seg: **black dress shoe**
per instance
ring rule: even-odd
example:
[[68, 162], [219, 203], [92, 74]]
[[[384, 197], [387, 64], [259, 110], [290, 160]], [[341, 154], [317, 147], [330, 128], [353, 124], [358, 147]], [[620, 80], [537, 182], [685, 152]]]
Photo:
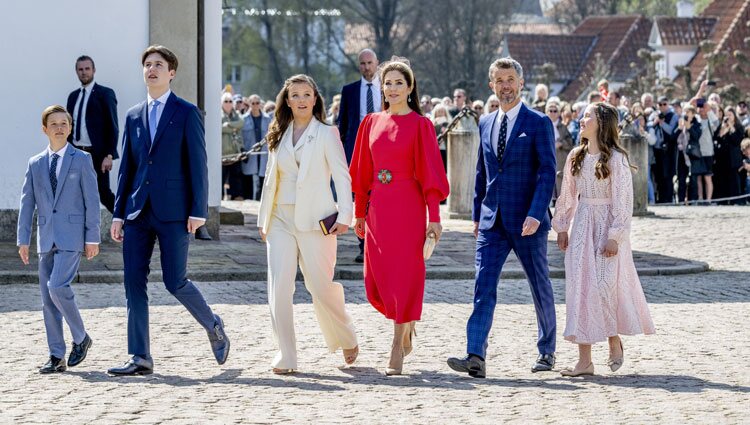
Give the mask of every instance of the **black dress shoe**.
[[73, 347], [68, 359], [67, 365], [70, 367], [73, 367], [79, 364], [86, 358], [89, 347], [92, 345], [92, 340], [87, 333], [84, 339], [80, 344], [73, 343]]
[[204, 225], [197, 229], [195, 234], [195, 238], [201, 240], [212, 240], [212, 238], [209, 233], [206, 226]]
[[537, 358], [535, 363], [532, 367], [531, 370], [533, 373], [543, 371], [552, 371], [555, 364], [555, 356], [554, 352], [549, 354], [540, 354]]
[[208, 335], [212, 350], [219, 365], [226, 363], [230, 348], [230, 342], [224, 331], [224, 325], [222, 319], [217, 315], [215, 315], [216, 321], [214, 328], [210, 331], [208, 331]]
[[39, 373], [45, 374], [63, 372], [67, 369], [64, 361], [60, 358], [54, 356], [50, 356], [49, 360], [39, 369]]
[[357, 263], [364, 263], [364, 255], [365, 254], [361, 253], [356, 256], [354, 261]]
[[138, 356], [134, 356], [126, 362], [122, 367], [110, 368], [107, 372], [112, 375], [121, 376], [148, 375], [153, 373], [153, 362], [149, 360], [146, 360]]
[[486, 370], [485, 361], [476, 355], [468, 355], [464, 358], [449, 358], [447, 362], [450, 368], [456, 371], [468, 373], [470, 377], [479, 378], [486, 378]]

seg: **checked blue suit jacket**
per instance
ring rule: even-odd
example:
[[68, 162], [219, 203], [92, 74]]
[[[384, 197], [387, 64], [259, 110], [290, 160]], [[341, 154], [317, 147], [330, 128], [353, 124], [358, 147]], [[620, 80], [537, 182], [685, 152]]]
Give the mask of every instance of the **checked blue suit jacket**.
[[123, 140], [123, 148], [113, 217], [121, 219], [130, 219], [138, 214], [149, 201], [157, 218], [162, 221], [187, 221], [189, 217], [208, 218], [208, 192], [207, 159], [205, 144], [205, 134], [202, 115], [197, 107], [172, 93], [168, 98], [160, 118], [153, 143], [149, 143], [150, 136], [146, 100], [127, 111]]
[[520, 234], [526, 216], [536, 218], [540, 223], [539, 231], [550, 231], [550, 221], [548, 208], [552, 195], [555, 182], [556, 161], [554, 147], [554, 131], [550, 119], [543, 114], [528, 108], [523, 103], [507, 143], [502, 160], [499, 162], [491, 141], [492, 127], [496, 124], [498, 112], [483, 116], [480, 120], [480, 143], [476, 174], [472, 221], [479, 222], [479, 230], [488, 230], [492, 228], [499, 217], [507, 231]]

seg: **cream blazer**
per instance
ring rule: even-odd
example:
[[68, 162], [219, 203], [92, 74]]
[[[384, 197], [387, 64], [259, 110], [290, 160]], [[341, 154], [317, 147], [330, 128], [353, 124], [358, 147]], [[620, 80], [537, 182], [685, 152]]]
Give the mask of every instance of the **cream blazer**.
[[[319, 220], [326, 218], [338, 210], [337, 222], [351, 227], [353, 215], [353, 207], [350, 177], [343, 147], [336, 127], [326, 125], [314, 118], [298, 143], [306, 143], [300, 161], [296, 187], [295, 224], [299, 231], [321, 231]], [[264, 233], [268, 233], [270, 222], [276, 202], [279, 178], [278, 159], [279, 150], [292, 146], [291, 141], [293, 130], [290, 124], [276, 149], [270, 152], [258, 216], [258, 227], [263, 229]], [[338, 198], [338, 206], [334, 201], [330, 185], [332, 177]]]

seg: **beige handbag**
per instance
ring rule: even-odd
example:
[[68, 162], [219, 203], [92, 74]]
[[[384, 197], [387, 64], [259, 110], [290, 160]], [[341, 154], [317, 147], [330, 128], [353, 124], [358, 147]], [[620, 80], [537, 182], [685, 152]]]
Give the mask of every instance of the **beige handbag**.
[[430, 233], [426, 239], [423, 248], [423, 256], [424, 260], [428, 260], [431, 256], [435, 248], [437, 241], [434, 233]]

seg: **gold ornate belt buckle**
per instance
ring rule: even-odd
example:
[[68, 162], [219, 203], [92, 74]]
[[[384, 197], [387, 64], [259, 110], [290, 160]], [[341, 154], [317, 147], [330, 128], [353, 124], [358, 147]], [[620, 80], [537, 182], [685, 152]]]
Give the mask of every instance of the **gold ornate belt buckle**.
[[378, 180], [383, 184], [389, 184], [392, 180], [392, 175], [390, 171], [385, 169], [383, 169], [378, 172]]

